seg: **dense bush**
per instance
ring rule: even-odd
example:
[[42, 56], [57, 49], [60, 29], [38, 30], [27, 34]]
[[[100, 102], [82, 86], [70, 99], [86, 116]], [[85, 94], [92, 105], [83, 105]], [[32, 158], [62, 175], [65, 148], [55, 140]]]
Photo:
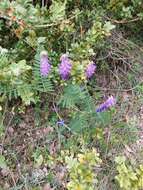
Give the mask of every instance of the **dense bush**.
[[[0, 161], [1, 174], [0, 184], [3, 189], [41, 189], [44, 183], [48, 183], [43, 190], [59, 189], [78, 190], [108, 189], [139, 190], [143, 189], [142, 180], [142, 164], [127, 166], [124, 157], [118, 157], [127, 145], [133, 144], [141, 137], [139, 116], [142, 99], [142, 44], [143, 3], [141, 0], [74, 0], [60, 0], [44, 1], [18, 0], [14, 1], [4, 0], [0, 2], [0, 130], [1, 150]], [[25, 153], [23, 162], [21, 159], [23, 156], [20, 146]], [[16, 169], [19, 162], [20, 169]], [[136, 118], [134, 122], [130, 118]]]

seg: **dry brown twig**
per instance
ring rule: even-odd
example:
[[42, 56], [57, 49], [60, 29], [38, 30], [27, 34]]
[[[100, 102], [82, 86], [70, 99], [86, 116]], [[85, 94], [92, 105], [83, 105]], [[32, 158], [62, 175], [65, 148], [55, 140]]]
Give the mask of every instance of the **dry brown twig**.
[[113, 19], [109, 17], [105, 17], [113, 23], [118, 24], [126, 24], [139, 21], [139, 20], [143, 20], [139, 17], [137, 17], [130, 20], [124, 20], [126, 19], [120, 20]]

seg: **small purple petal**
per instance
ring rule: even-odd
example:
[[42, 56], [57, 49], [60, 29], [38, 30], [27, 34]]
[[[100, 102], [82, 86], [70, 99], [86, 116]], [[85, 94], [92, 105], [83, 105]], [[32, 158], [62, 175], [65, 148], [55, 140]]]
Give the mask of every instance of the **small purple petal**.
[[88, 79], [92, 77], [94, 74], [96, 69], [96, 65], [93, 63], [89, 63], [91, 64], [88, 64], [85, 72], [86, 76]]
[[71, 62], [67, 55], [68, 54], [63, 54], [60, 59], [61, 62], [59, 66], [59, 71], [60, 75], [63, 80], [67, 80], [69, 77], [71, 72], [72, 66]]
[[102, 112], [115, 105], [116, 103], [116, 99], [112, 96], [111, 95], [108, 99], [97, 108], [96, 112]]
[[64, 124], [64, 120], [61, 120], [57, 122], [57, 125], [62, 126], [64, 126], [65, 122]]
[[47, 77], [51, 69], [51, 66], [49, 62], [48, 56], [46, 51], [42, 51], [40, 55], [40, 71], [42, 76]]

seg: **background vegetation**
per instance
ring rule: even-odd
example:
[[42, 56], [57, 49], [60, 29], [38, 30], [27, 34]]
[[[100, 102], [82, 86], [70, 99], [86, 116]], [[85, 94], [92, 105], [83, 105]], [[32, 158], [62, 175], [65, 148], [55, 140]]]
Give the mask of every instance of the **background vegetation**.
[[[143, 76], [143, 4], [142, 0], [47, 0], [43, 1], [21, 0], [10, 1], [2, 0], [0, 4], [0, 189], [7, 190], [143, 190], [143, 184]], [[64, 79], [63, 72], [68, 76]]]

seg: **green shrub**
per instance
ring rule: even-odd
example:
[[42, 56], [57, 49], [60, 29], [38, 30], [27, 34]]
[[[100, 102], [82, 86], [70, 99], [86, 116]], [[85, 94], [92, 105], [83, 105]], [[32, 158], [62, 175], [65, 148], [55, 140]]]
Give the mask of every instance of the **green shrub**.
[[94, 190], [96, 185], [97, 185], [97, 175], [95, 171], [95, 167], [99, 166], [100, 162], [101, 164], [101, 158], [100, 160], [99, 155], [95, 149], [90, 150], [86, 149], [84, 151], [84, 149], [80, 152], [82, 153], [77, 154], [77, 156], [73, 156], [73, 155], [65, 157], [65, 162], [66, 162], [69, 174], [69, 182], [67, 185], [67, 189], [70, 190], [84, 190], [88, 189], [90, 190]]
[[143, 165], [140, 165], [135, 167], [134, 165], [130, 164], [127, 163], [126, 157], [122, 156], [118, 156], [120, 157], [116, 157], [115, 162], [116, 160], [118, 175], [115, 176], [117, 177], [115, 177], [119, 184], [121, 189], [126, 190], [141, 190], [143, 187]]

